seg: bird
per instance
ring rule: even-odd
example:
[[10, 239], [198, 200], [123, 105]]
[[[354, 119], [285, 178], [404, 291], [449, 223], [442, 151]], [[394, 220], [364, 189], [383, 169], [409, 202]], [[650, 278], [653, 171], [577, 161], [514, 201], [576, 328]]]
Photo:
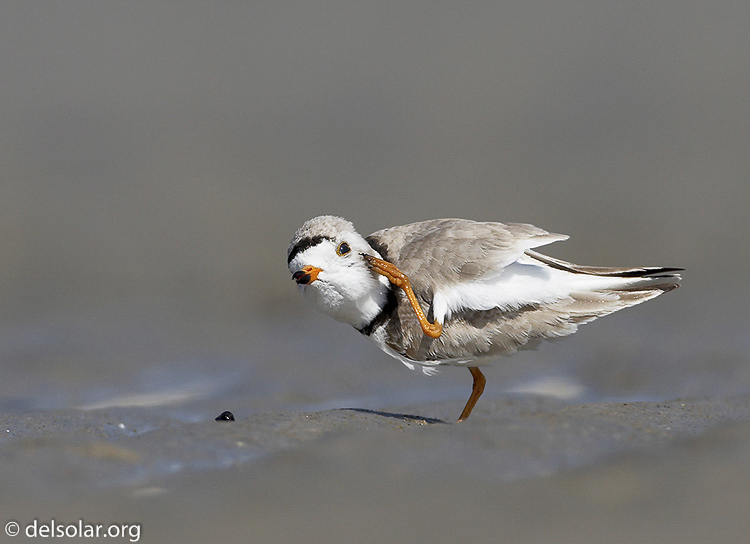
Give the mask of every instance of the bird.
[[569, 238], [565, 235], [551, 233], [529, 224], [488, 222], [454, 218], [434, 219], [381, 229], [367, 236], [360, 235], [349, 220], [326, 214], [306, 221], [293, 235], [287, 253], [287, 265], [304, 299], [316, 310], [352, 327], [376, 343], [383, 351], [413, 369], [420, 367], [428, 376], [444, 365], [468, 368], [472, 376], [472, 392], [457, 421], [466, 421], [484, 390], [486, 379], [480, 368], [496, 361], [500, 356], [535, 347], [543, 340], [554, 340], [573, 334], [580, 325], [680, 287], [682, 269], [669, 267], [636, 267], [626, 268], [582, 266], [538, 253], [535, 248]]

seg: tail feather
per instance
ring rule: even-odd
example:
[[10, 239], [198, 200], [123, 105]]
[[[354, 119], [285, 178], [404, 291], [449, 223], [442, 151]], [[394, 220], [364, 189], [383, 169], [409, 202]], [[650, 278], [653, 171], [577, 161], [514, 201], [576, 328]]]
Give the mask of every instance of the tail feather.
[[578, 292], [571, 293], [570, 298], [566, 300], [562, 300], [551, 306], [556, 310], [563, 314], [569, 322], [580, 324], [586, 323], [628, 307], [636, 305], [654, 298], [667, 291], [652, 286], [638, 290], [617, 290]]
[[567, 323], [582, 324], [627, 307], [642, 303], [680, 286], [681, 277], [679, 272], [684, 269], [669, 267], [641, 267], [625, 268], [581, 266], [547, 256], [527, 249], [527, 255], [551, 268], [578, 275], [612, 279], [603, 285], [598, 280], [581, 284], [582, 289], [570, 293], [570, 297], [553, 304], [550, 309], [558, 311]]
[[609, 277], [652, 277], [673, 278], [679, 281], [680, 275], [676, 273], [685, 269], [670, 267], [634, 267], [630, 268], [616, 267], [599, 267], [578, 265], [547, 256], [528, 249], [525, 253], [529, 256], [553, 268], [573, 273]]

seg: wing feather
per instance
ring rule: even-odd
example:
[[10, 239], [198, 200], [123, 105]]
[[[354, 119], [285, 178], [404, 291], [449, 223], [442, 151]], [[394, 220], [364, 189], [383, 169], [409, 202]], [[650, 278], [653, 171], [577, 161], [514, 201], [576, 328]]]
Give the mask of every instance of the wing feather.
[[368, 237], [368, 241], [376, 248], [382, 248], [383, 258], [393, 263], [411, 278], [415, 292], [422, 290], [430, 297], [438, 286], [459, 284], [474, 281], [502, 268], [515, 261], [528, 249], [567, 239], [565, 235], [553, 234], [532, 225], [524, 224], [507, 224], [492, 222], [479, 222], [462, 219], [438, 219], [389, 228], [375, 232]]

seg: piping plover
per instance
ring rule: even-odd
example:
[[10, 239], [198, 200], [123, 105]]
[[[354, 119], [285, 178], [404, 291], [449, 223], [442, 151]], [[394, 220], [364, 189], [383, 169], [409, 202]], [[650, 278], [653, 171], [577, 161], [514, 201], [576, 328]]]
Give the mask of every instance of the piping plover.
[[458, 420], [466, 420], [484, 389], [485, 379], [479, 368], [497, 357], [532, 347], [541, 340], [561, 338], [576, 332], [578, 325], [655, 297], [679, 286], [679, 268], [653, 267], [621, 268], [580, 266], [537, 253], [531, 249], [568, 238], [527, 224], [507, 224], [456, 219], [437, 219], [383, 229], [363, 238], [348, 220], [332, 216], [320, 216], [307, 221], [293, 236], [288, 251], [288, 266], [305, 299], [318, 310], [350, 325], [373, 340], [381, 349], [413, 370], [418, 364], [427, 375], [441, 365], [467, 366], [473, 377], [472, 393]]

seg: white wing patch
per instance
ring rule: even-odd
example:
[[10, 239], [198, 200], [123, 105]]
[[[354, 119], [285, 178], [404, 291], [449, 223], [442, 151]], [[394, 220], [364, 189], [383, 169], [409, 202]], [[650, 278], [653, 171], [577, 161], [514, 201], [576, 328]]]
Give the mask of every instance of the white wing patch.
[[517, 308], [527, 305], [554, 301], [568, 294], [550, 280], [551, 269], [525, 256], [524, 251], [559, 241], [567, 240], [569, 236], [560, 234], [544, 233], [544, 234], [518, 239], [512, 250], [496, 251], [487, 256], [492, 263], [492, 269], [482, 277], [473, 281], [446, 286], [435, 290], [433, 298], [433, 314], [436, 321], [442, 324], [451, 317], [453, 312], [469, 309], [478, 310], [489, 310], [495, 308]]
[[644, 280], [641, 278], [616, 278], [577, 274], [550, 268], [527, 256], [523, 255], [514, 262], [479, 279], [474, 281], [442, 288], [436, 291], [433, 300], [433, 313], [436, 320], [442, 324], [455, 312], [466, 310], [516, 309], [528, 305], [543, 305], [567, 298], [573, 293], [584, 291], [598, 291], [598, 297], [602, 300], [610, 298], [616, 299], [617, 295], [600, 291], [624, 287]]

